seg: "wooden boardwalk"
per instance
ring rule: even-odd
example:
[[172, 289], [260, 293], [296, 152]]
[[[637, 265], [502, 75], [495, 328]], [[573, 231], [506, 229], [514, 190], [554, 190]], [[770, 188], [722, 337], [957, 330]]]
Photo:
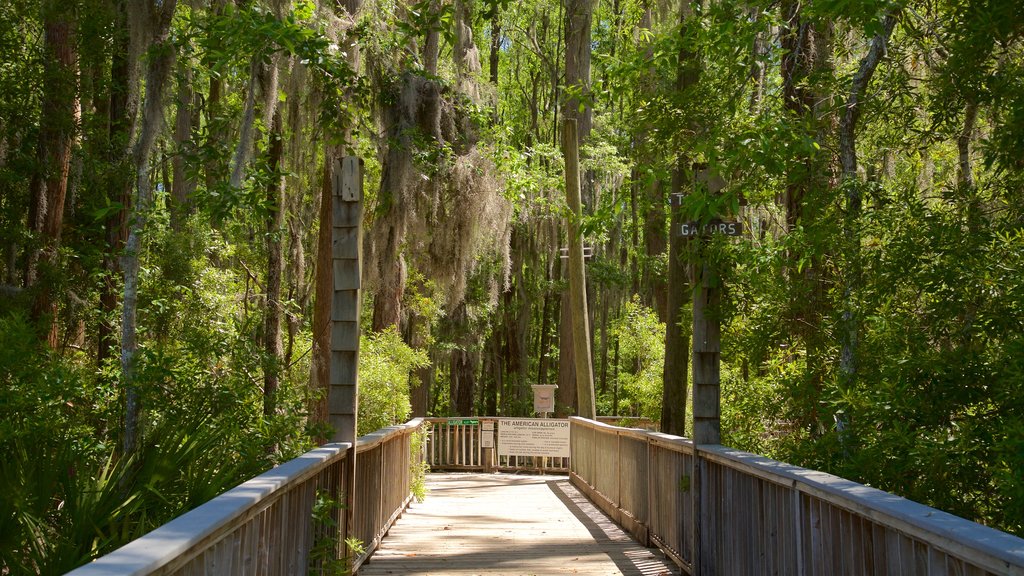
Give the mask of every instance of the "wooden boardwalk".
[[564, 476], [533, 476], [494, 474], [429, 474], [427, 484], [429, 492], [424, 502], [413, 504], [398, 521], [372, 557], [358, 572], [359, 576], [402, 575], [536, 575], [559, 574], [658, 576], [679, 574], [678, 568], [659, 551], [640, 546], [586, 499]]

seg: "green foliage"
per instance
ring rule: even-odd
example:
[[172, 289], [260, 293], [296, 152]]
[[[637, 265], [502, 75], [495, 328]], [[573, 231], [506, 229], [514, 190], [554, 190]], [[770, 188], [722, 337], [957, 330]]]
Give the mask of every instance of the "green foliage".
[[610, 325], [610, 335], [617, 342], [619, 349], [620, 370], [618, 376], [620, 389], [619, 396], [619, 414], [644, 417], [656, 421], [661, 418], [662, 398], [662, 379], [665, 349], [664, 342], [665, 327], [654, 311], [640, 303], [635, 296], [631, 301], [625, 303], [621, 315]]
[[117, 422], [117, 394], [96, 375], [71, 362], [45, 356], [31, 345], [30, 328], [22, 317], [10, 316], [0, 318], [0, 407], [0, 484], [6, 488], [0, 493], [0, 566], [18, 573], [60, 574], [111, 550], [211, 498], [264, 468], [263, 461], [239, 457], [243, 431], [231, 418], [208, 405], [195, 406], [153, 423], [140, 450], [129, 457], [115, 457], [108, 428]]
[[426, 447], [429, 432], [424, 426], [414, 432], [411, 437], [410, 448], [410, 489], [412, 494], [418, 502], [422, 502], [425, 498], [427, 494], [426, 481], [426, 474], [430, 472], [430, 466], [422, 456]]
[[409, 396], [411, 371], [429, 365], [429, 359], [425, 351], [413, 349], [404, 343], [396, 328], [391, 327], [380, 332], [364, 334], [360, 342], [360, 373], [358, 433], [362, 435], [389, 426], [405, 422], [411, 412]]
[[338, 536], [340, 534], [339, 517], [344, 507], [344, 502], [338, 499], [333, 498], [329, 492], [318, 490], [312, 512], [315, 537], [310, 553], [310, 574], [325, 574], [329, 576], [342, 576], [349, 573], [347, 561], [343, 554], [342, 545]]

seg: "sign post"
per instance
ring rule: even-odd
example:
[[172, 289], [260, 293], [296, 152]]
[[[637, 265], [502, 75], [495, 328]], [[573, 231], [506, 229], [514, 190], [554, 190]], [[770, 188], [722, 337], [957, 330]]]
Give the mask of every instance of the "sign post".
[[482, 455], [484, 471], [488, 473], [493, 471], [495, 441], [494, 443], [495, 423], [493, 420], [482, 420], [480, 432], [480, 446], [482, 450]]
[[[358, 403], [358, 357], [359, 353], [361, 281], [363, 168], [362, 160], [355, 156], [334, 160], [332, 173], [333, 211], [333, 222], [322, 222], [320, 226], [332, 226], [333, 296], [331, 305], [330, 374], [328, 397], [328, 421], [333, 429], [331, 442], [352, 442], [346, 457], [345, 475], [341, 488], [346, 505], [344, 522], [341, 527], [341, 541], [345, 542], [352, 534], [354, 523], [356, 468], [355, 464]], [[355, 557], [352, 550], [346, 550], [349, 566]]]
[[[700, 532], [705, 511], [701, 497], [705, 480], [705, 470], [700, 461], [698, 446], [704, 444], [717, 444], [721, 443], [720, 422], [721, 407], [720, 392], [720, 376], [721, 326], [718, 311], [721, 295], [721, 281], [715, 264], [707, 261], [706, 255], [710, 237], [714, 235], [740, 236], [743, 231], [742, 221], [715, 220], [704, 224], [697, 222], [682, 223], [674, 232], [678, 238], [693, 239], [699, 243], [695, 247], [696, 258], [691, 270], [693, 331], [691, 344], [693, 427], [693, 454], [689, 488], [693, 510], [691, 533], [695, 573], [714, 573], [713, 556], [704, 554], [703, 545], [706, 536]], [[723, 179], [707, 170], [694, 165], [694, 190], [701, 190], [710, 196], [719, 194], [726, 184]]]
[[548, 413], [554, 412], [555, 404], [555, 390], [559, 387], [556, 385], [531, 385], [534, 395], [534, 412], [540, 415], [544, 418], [548, 418]]

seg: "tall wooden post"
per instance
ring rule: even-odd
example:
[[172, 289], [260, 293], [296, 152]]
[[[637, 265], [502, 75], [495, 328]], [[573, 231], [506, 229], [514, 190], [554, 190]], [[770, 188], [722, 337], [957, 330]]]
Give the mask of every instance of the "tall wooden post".
[[566, 197], [570, 212], [568, 226], [569, 284], [575, 370], [577, 387], [578, 415], [590, 419], [596, 419], [596, 407], [594, 383], [592, 368], [590, 338], [585, 281], [583, 246], [579, 225], [582, 213], [577, 124], [575, 119], [566, 119], [563, 123], [562, 142], [565, 165]]
[[[721, 439], [720, 430], [720, 321], [716, 315], [720, 299], [720, 283], [716, 270], [702, 259], [694, 268], [692, 361], [693, 365], [693, 403], [694, 441], [698, 444], [719, 444]], [[701, 238], [701, 252], [703, 252], [708, 239]]]
[[[347, 455], [343, 488], [346, 507], [341, 537], [343, 542], [351, 536], [354, 523], [356, 468], [356, 446], [358, 403], [358, 363], [360, 332], [362, 227], [363, 167], [361, 159], [350, 156], [335, 160], [332, 173], [333, 223], [320, 223], [332, 226], [333, 284], [331, 335], [330, 387], [328, 393], [328, 421], [333, 430], [331, 438], [332, 442], [351, 442], [352, 446]], [[350, 549], [347, 556], [350, 563], [355, 556]]]
[[[720, 319], [718, 315], [721, 292], [720, 280], [715, 265], [707, 260], [707, 251], [710, 238], [703, 233], [694, 241], [699, 242], [692, 277], [693, 295], [692, 300], [693, 322], [692, 347], [692, 389], [694, 430], [693, 435], [694, 452], [691, 479], [691, 496], [693, 504], [693, 533], [694, 575], [717, 575], [716, 560], [711, 540], [714, 535], [710, 533], [707, 503], [709, 496], [706, 465], [700, 458], [699, 446], [703, 444], [719, 444], [721, 439], [720, 428]], [[725, 185], [721, 178], [712, 178], [706, 170], [701, 170], [694, 166], [695, 190], [703, 189], [708, 196], [718, 194]]]

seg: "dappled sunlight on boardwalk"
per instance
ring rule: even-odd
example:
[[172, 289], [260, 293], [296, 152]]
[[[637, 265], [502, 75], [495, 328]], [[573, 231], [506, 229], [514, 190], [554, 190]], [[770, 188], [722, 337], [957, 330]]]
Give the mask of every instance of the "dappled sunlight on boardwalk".
[[679, 573], [678, 569], [656, 549], [646, 549], [635, 542], [594, 506], [562, 476], [528, 476], [497, 474], [432, 474], [427, 476], [429, 493], [424, 502], [413, 504], [392, 529], [370, 561], [359, 570], [359, 575], [372, 576], [391, 574], [527, 575], [564, 574], [659, 576]]

